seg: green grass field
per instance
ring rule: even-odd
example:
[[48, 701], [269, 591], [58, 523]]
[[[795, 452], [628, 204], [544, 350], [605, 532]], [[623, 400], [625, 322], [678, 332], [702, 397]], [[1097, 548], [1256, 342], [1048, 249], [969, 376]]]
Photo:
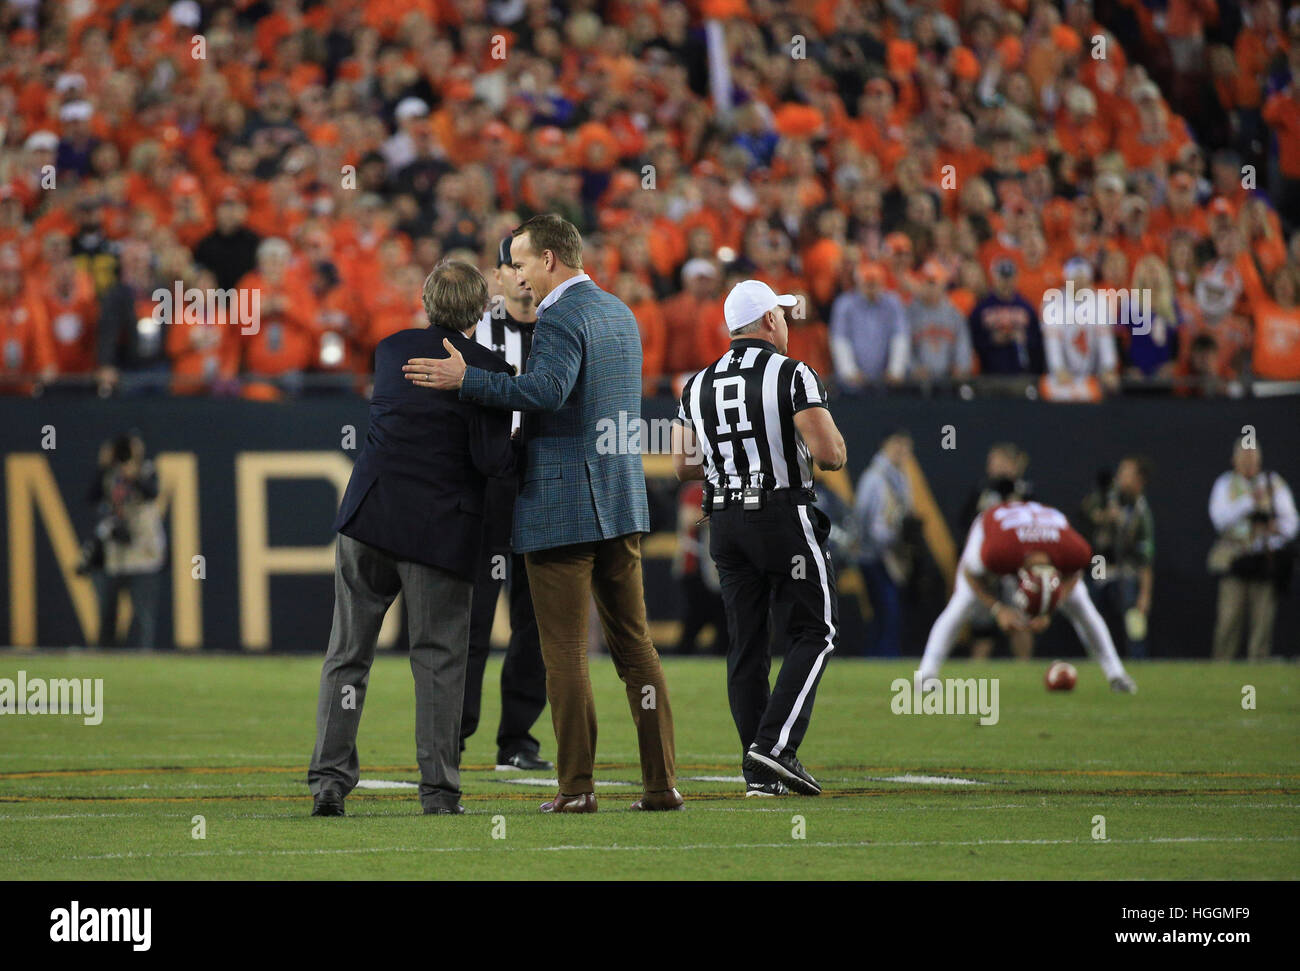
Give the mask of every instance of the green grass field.
[[[0, 678], [103, 677], [106, 717], [95, 727], [74, 716], [0, 715], [0, 855], [13, 879], [458, 879], [1004, 879], [1293, 879], [1300, 875], [1300, 667], [1151, 663], [1131, 668], [1142, 690], [1135, 696], [1111, 695], [1095, 665], [1082, 664], [1075, 692], [1048, 694], [1041, 682], [1046, 663], [950, 663], [944, 676], [1000, 678], [1000, 721], [982, 727], [976, 717], [892, 714], [890, 681], [910, 675], [911, 664], [832, 659], [800, 757], [827, 789], [821, 798], [740, 799], [739, 748], [729, 716], [720, 660], [665, 660], [677, 728], [679, 787], [688, 800], [685, 813], [643, 814], [629, 811], [639, 792], [633, 732], [621, 688], [607, 659], [596, 659], [593, 670], [601, 727], [597, 815], [542, 817], [536, 807], [555, 790], [493, 769], [499, 660], [489, 665], [483, 726], [465, 756], [463, 817], [423, 817], [413, 787], [359, 789], [349, 797], [345, 819], [312, 819], [304, 774], [312, 743], [319, 659], [0, 653]], [[372, 674], [360, 741], [364, 782], [414, 782], [412, 683], [404, 657], [383, 657]], [[537, 728], [547, 756], [555, 752], [547, 713]], [[1256, 688], [1255, 710], [1242, 710], [1243, 685]], [[206, 839], [194, 839], [194, 816], [205, 817]], [[1097, 816], [1105, 816], [1105, 840], [1093, 838]]]

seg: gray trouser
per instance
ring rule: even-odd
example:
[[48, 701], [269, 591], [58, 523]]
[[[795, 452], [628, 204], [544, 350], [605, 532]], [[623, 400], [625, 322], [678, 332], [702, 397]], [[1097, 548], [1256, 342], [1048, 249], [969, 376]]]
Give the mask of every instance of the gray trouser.
[[317, 740], [307, 778], [313, 795], [329, 787], [346, 796], [360, 780], [356, 739], [372, 662], [384, 616], [400, 590], [404, 595], [412, 671], [415, 682], [417, 759], [421, 774], [420, 801], [425, 808], [452, 807], [459, 803], [459, 735], [467, 656], [472, 583], [439, 568], [400, 560], [342, 534], [337, 542], [335, 580], [336, 597], [331, 636], [322, 671], [317, 716]]
[[161, 570], [147, 572], [109, 575], [98, 570], [91, 576], [98, 596], [100, 622], [98, 646], [113, 646], [117, 644], [118, 610], [120, 592], [128, 589], [131, 601], [132, 617], [125, 643], [129, 646], [151, 650], [155, 648], [158, 624], [158, 612], [162, 579]]

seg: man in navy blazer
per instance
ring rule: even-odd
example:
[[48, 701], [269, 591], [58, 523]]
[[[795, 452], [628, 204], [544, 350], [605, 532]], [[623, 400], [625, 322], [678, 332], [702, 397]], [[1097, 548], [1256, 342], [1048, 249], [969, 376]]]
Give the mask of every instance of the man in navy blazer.
[[421, 387], [460, 392], [460, 400], [525, 411], [526, 466], [515, 508], [512, 545], [525, 559], [540, 635], [555, 735], [559, 794], [541, 807], [543, 812], [596, 812], [593, 776], [597, 723], [587, 665], [589, 605], [594, 597], [607, 645], [625, 690], [637, 732], [644, 794], [633, 806], [644, 811], [681, 809], [683, 799], [674, 787], [675, 756], [672, 716], [660, 661], [647, 630], [640, 539], [650, 526], [640, 451], [630, 441], [609, 449], [602, 427], [640, 427], [642, 347], [637, 322], [627, 305], [592, 282], [582, 268], [582, 239], [575, 226], [553, 213], [531, 218], [514, 232], [509, 255], [539, 309], [527, 371], [518, 378], [484, 369], [452, 349], [444, 359], [414, 359], [405, 366], [408, 378]]
[[454, 392], [428, 394], [403, 379], [402, 365], [412, 356], [446, 356], [444, 341], [477, 367], [493, 373], [513, 373], [513, 368], [470, 338], [488, 302], [488, 289], [478, 270], [464, 262], [443, 261], [426, 279], [422, 301], [431, 326], [400, 331], [377, 344], [367, 435], [336, 518], [335, 608], [329, 646], [322, 670], [317, 717], [317, 740], [307, 779], [314, 797], [313, 815], [344, 815], [344, 799], [360, 778], [356, 737], [379, 633], [385, 614], [400, 590], [404, 595], [412, 672], [415, 680], [417, 758], [421, 774], [419, 795], [426, 814], [460, 814], [459, 733], [468, 647], [470, 608], [483, 531], [483, 497], [487, 478], [513, 476], [515, 469], [510, 412], [461, 401]]

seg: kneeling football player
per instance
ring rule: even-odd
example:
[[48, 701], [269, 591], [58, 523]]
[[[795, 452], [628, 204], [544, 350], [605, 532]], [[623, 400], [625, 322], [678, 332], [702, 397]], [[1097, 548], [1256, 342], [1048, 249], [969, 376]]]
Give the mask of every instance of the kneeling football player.
[[[981, 606], [991, 611], [1002, 631], [1026, 630], [1036, 634], [1046, 630], [1058, 608], [1071, 623], [1089, 655], [1099, 663], [1113, 691], [1135, 694], [1137, 687], [1124, 668], [1107, 627], [1079, 579], [1091, 558], [1091, 547], [1058, 509], [1033, 502], [1009, 501], [988, 509], [972, 526], [959, 564], [953, 596], [931, 629], [916, 678], [924, 688], [937, 674], [965, 624], [978, 614]], [[1018, 583], [1013, 604], [1003, 603], [997, 595], [999, 576], [1016, 575]]]

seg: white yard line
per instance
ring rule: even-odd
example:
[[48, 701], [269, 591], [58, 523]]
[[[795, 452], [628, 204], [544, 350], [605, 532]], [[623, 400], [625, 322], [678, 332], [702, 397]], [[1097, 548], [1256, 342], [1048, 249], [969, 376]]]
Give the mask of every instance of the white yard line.
[[[496, 776], [496, 781], [510, 784], [553, 789], [558, 787], [558, 779], [524, 777], [510, 777], [507, 773], [503, 772]], [[595, 780], [594, 785], [598, 787], [633, 787], [639, 784], [628, 781], [605, 780]]]
[[[227, 850], [173, 853], [116, 853], [59, 857], [61, 861], [115, 860], [122, 859], [168, 859], [205, 857], [351, 855], [385, 853], [564, 852], [657, 852], [805, 848], [809, 847], [843, 849], [953, 847], [989, 846], [1142, 845], [1189, 843], [1284, 843], [1300, 841], [1300, 836], [1246, 837], [1193, 836], [1189, 837], [1159, 837], [1097, 841], [1090, 839], [1023, 839], [944, 841], [879, 841], [825, 842], [797, 840], [769, 843], [737, 843], [669, 845], [564, 845], [537, 847], [516, 847], [505, 845], [490, 847], [450, 847], [404, 846], [328, 849], [317, 848], [296, 850]], [[21, 856], [14, 859], [36, 859]]]

